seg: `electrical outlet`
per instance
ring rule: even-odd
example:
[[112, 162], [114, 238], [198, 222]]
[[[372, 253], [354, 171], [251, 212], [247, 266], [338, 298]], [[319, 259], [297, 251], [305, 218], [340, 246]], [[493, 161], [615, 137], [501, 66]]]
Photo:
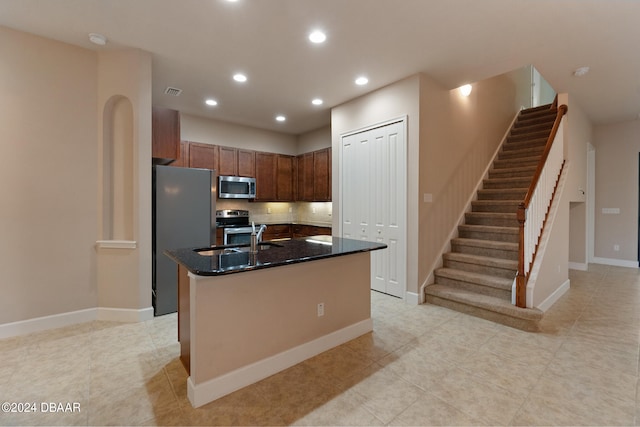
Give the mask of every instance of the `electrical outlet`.
[[317, 306], [317, 316], [319, 317], [324, 316], [324, 303], [319, 303]]
[[267, 210], [267, 214], [271, 214], [272, 212], [271, 207], [268, 207]]
[[618, 251], [620, 250], [620, 246], [617, 244], [615, 244], [613, 248], [615, 250], [613, 251]]

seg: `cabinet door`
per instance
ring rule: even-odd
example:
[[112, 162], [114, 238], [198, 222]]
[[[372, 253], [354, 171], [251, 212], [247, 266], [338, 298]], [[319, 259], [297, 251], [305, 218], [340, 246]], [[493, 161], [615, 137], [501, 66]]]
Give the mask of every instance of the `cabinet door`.
[[179, 112], [174, 110], [158, 107], [152, 107], [152, 157], [164, 159], [178, 159], [180, 154], [180, 125]]
[[219, 165], [218, 150], [218, 146], [207, 144], [195, 143], [191, 142], [189, 149], [189, 167], [194, 168], [202, 168], [218, 170]]
[[237, 155], [237, 172], [238, 176], [249, 177], [255, 177], [255, 151], [249, 150], [245, 150], [239, 149]]
[[292, 237], [291, 228], [290, 224], [279, 224], [277, 225], [269, 225], [264, 232], [263, 236], [263, 240], [286, 239]]
[[313, 182], [313, 201], [327, 201], [331, 200], [330, 195], [330, 154], [329, 149], [323, 149], [313, 153], [313, 167], [314, 171]]
[[180, 154], [179, 158], [170, 164], [170, 166], [179, 167], [189, 167], [189, 150], [190, 146], [189, 142], [185, 141], [180, 141]]
[[219, 163], [218, 174], [228, 176], [238, 176], [237, 166], [238, 152], [236, 148], [220, 146], [219, 149]]
[[314, 195], [314, 186], [313, 153], [307, 153], [298, 157], [298, 196], [300, 201], [313, 201]]
[[256, 196], [255, 201], [275, 201], [277, 196], [276, 187], [277, 183], [276, 181], [277, 155], [273, 153], [260, 152], [256, 152], [255, 159], [256, 165]]
[[293, 201], [293, 179], [294, 163], [295, 157], [291, 156], [277, 154], [277, 159], [276, 194], [277, 201]]

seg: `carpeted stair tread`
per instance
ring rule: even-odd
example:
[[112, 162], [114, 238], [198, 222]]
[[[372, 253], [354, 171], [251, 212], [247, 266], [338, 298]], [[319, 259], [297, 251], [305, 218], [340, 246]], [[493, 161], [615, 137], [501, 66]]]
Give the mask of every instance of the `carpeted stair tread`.
[[537, 322], [542, 319], [543, 313], [539, 309], [520, 308], [503, 299], [479, 294], [463, 289], [457, 289], [440, 285], [435, 284], [424, 287], [426, 295], [436, 296], [441, 298], [458, 302], [473, 307], [495, 312], [507, 316], [519, 319]]
[[493, 168], [497, 169], [507, 167], [507, 168], [512, 167], [524, 166], [533, 165], [537, 166], [539, 162], [541, 154], [537, 155], [515, 158], [499, 159], [495, 160], [493, 164]]
[[451, 260], [464, 263], [481, 265], [489, 267], [493, 267], [507, 269], [517, 271], [517, 261], [502, 259], [493, 257], [489, 257], [460, 253], [450, 252], [443, 255], [446, 260]]
[[522, 201], [526, 195], [528, 188], [511, 188], [507, 189], [482, 189], [478, 191], [478, 200], [518, 200]]
[[518, 227], [517, 213], [482, 212], [467, 212], [465, 215], [465, 220], [466, 224], [471, 225], [503, 226], [508, 227]]
[[520, 230], [516, 227], [492, 226], [486, 225], [482, 225], [464, 224], [459, 226], [459, 230], [468, 231], [472, 231], [489, 233], [498, 234], [513, 234], [517, 235]]
[[457, 238], [452, 238], [452, 243], [457, 245], [473, 247], [491, 249], [497, 249], [511, 251], [518, 251], [518, 244], [516, 243], [496, 241], [490, 241], [477, 239]]
[[471, 203], [473, 213], [474, 212], [517, 212], [518, 207], [522, 200], [476, 200]]
[[436, 276], [445, 277], [455, 280], [483, 286], [505, 290], [510, 290], [512, 286], [513, 280], [494, 276], [448, 268], [438, 268], [435, 273]]
[[521, 123], [519, 126], [517, 125], [512, 128], [509, 135], [516, 135], [532, 133], [542, 131], [550, 131], [553, 125], [553, 121], [545, 121], [540, 122], [536, 123]]
[[537, 148], [544, 147], [547, 142], [547, 138], [539, 138], [535, 139], [531, 139], [518, 141], [514, 141], [510, 142], [508, 141], [503, 145], [502, 150], [506, 152], [511, 151], [519, 150], [529, 148]]
[[507, 138], [507, 143], [526, 140], [532, 140], [537, 139], [548, 138], [549, 134], [549, 130], [540, 130], [526, 133], [522, 133], [510, 134]]
[[504, 189], [529, 187], [531, 181], [531, 177], [509, 177], [507, 178], [491, 178], [483, 180], [483, 187], [486, 189], [496, 189], [500, 188]]
[[502, 150], [498, 155], [498, 160], [514, 159], [518, 158], [527, 157], [533, 157], [542, 155], [544, 151], [544, 145], [539, 147], [534, 147], [524, 148], [513, 150]]
[[537, 166], [533, 165], [529, 165], [531, 166], [517, 167], [494, 168], [489, 171], [489, 179], [496, 178], [506, 178], [527, 177], [532, 178], [535, 174]]

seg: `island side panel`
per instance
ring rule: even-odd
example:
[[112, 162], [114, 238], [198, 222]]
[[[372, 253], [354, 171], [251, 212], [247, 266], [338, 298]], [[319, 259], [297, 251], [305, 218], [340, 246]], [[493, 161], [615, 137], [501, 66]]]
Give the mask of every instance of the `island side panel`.
[[180, 358], [188, 374], [190, 371], [190, 357], [191, 347], [190, 330], [190, 281], [187, 268], [178, 264], [178, 340], [180, 343]]
[[[234, 274], [207, 277], [191, 276], [191, 321], [191, 381], [196, 385], [262, 360], [360, 322], [370, 319], [370, 252], [365, 252], [289, 265]], [[324, 302], [324, 316], [318, 317], [317, 305]]]

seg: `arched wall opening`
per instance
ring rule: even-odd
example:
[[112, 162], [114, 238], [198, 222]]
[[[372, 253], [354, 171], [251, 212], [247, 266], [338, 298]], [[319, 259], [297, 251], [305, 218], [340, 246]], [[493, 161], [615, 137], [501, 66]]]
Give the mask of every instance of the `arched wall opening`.
[[102, 210], [103, 216], [102, 231], [102, 240], [135, 240], [133, 223], [134, 213], [134, 126], [133, 107], [128, 97], [117, 95], [110, 98], [105, 105], [103, 112], [103, 169], [102, 183], [103, 187]]

